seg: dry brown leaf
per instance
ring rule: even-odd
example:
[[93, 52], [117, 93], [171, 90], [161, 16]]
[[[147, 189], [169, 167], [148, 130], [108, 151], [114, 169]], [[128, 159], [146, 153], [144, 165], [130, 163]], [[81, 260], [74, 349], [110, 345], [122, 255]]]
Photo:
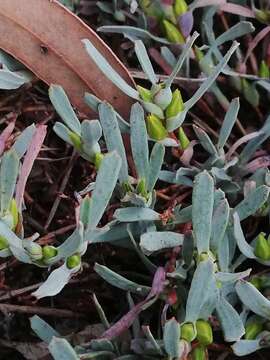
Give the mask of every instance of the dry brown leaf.
[[20, 61], [38, 77], [48, 84], [54, 83], [63, 86], [74, 106], [88, 115], [90, 111], [83, 100], [85, 92], [89, 92], [110, 103], [125, 117], [127, 117], [132, 101], [107, 79], [101, 72], [87, 54], [81, 40], [86, 38], [90, 40], [109, 62], [114, 69], [132, 86], [133, 81], [127, 70], [106, 44], [98, 37], [96, 33], [71, 12], [54, 0], [0, 0], [0, 47]]

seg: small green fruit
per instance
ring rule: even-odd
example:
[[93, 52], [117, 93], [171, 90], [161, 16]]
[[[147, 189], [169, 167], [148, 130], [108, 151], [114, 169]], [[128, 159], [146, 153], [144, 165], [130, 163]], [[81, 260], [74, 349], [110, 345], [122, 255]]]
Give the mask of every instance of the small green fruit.
[[174, 7], [174, 12], [176, 17], [177, 17], [187, 12], [188, 8], [188, 6], [185, 0], [175, 0]]
[[254, 253], [257, 257], [265, 261], [270, 260], [270, 245], [264, 235], [265, 235], [264, 233], [260, 233], [257, 238], [256, 241]]
[[80, 265], [81, 263], [81, 256], [79, 254], [75, 254], [67, 258], [66, 263], [68, 268], [71, 269], [72, 269]]
[[5, 237], [1, 236], [0, 237], [0, 250], [3, 250], [8, 248], [8, 243]]
[[101, 153], [95, 153], [94, 158], [94, 164], [97, 170], [98, 170], [104, 157], [105, 156]]
[[203, 345], [207, 346], [213, 343], [213, 335], [212, 328], [208, 321], [202, 320], [197, 320], [196, 324], [197, 336], [198, 341]]
[[262, 78], [267, 78], [267, 80], [270, 76], [270, 72], [269, 68], [266, 63], [265, 61], [261, 61], [259, 69], [259, 76]]
[[181, 113], [184, 109], [184, 105], [180, 90], [178, 89], [177, 89], [173, 92], [172, 97], [172, 99], [165, 112], [167, 120], [168, 119], [174, 117], [175, 117]]
[[166, 37], [170, 42], [174, 43], [183, 44], [185, 43], [185, 39], [184, 38], [180, 32], [177, 27], [167, 20], [163, 20], [163, 23], [162, 21], [164, 28]]
[[181, 326], [181, 339], [183, 339], [189, 342], [192, 342], [194, 339], [196, 335], [196, 332], [192, 323], [186, 323]]
[[44, 261], [48, 260], [56, 256], [57, 254], [57, 250], [54, 246], [46, 245], [45, 245], [42, 250], [43, 258]]
[[263, 329], [263, 324], [260, 322], [252, 322], [248, 324], [247, 323], [245, 330], [245, 339], [247, 340], [251, 340], [255, 339], [258, 335]]
[[74, 132], [70, 131], [69, 133], [69, 137], [72, 142], [75, 149], [80, 152], [82, 151], [82, 144], [81, 137], [77, 134]]
[[147, 129], [149, 137], [155, 140], [162, 140], [166, 138], [168, 134], [167, 131], [162, 122], [156, 115], [152, 114], [151, 114], [147, 116]]
[[42, 251], [42, 247], [38, 244], [31, 241], [30, 240], [27, 244], [26, 242], [25, 248], [29, 255], [31, 259], [35, 260], [36, 261], [42, 259], [43, 256]]
[[17, 226], [19, 219], [19, 215], [17, 205], [15, 199], [12, 199], [10, 204], [10, 208], [9, 209], [12, 215], [13, 219], [13, 225], [12, 230], [15, 230]]
[[152, 95], [151, 91], [141, 86], [137, 85], [137, 89], [141, 99], [146, 102], [151, 102], [152, 100]]
[[178, 136], [180, 144], [180, 146], [181, 150], [185, 150], [189, 146], [190, 142], [184, 131], [182, 127], [180, 127], [178, 132]]

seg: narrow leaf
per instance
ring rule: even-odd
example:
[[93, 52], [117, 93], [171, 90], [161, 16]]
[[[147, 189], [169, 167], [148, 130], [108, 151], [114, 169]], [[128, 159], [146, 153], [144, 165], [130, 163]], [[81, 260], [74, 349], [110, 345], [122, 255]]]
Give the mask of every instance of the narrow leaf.
[[238, 112], [240, 107], [239, 100], [239, 98], [234, 98], [231, 102], [229, 107], [227, 111], [221, 128], [217, 146], [218, 146], [219, 149], [223, 148], [227, 141], [229, 137], [233, 127], [237, 119]]
[[149, 255], [153, 253], [164, 249], [171, 248], [182, 245], [184, 240], [184, 235], [177, 233], [166, 231], [168, 232], [150, 232], [144, 233], [141, 237], [140, 242], [140, 246], [142, 250], [145, 254]]

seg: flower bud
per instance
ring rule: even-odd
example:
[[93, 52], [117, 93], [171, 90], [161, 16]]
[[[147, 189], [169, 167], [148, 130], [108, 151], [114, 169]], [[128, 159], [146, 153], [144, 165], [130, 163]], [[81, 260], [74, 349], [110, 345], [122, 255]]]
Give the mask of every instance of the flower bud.
[[17, 226], [19, 219], [19, 215], [17, 205], [15, 199], [12, 199], [10, 204], [10, 208], [9, 209], [12, 215], [13, 219], [13, 225], [12, 230], [15, 230]]
[[259, 76], [262, 78], [269, 78], [270, 76], [270, 72], [269, 68], [264, 60], [262, 61], [261, 61], [259, 69]]
[[81, 256], [79, 254], [75, 254], [67, 258], [66, 263], [68, 268], [71, 269], [72, 269], [80, 265], [81, 263]]
[[159, 84], [157, 85], [153, 85], [151, 91], [151, 92], [153, 96], [153, 102], [157, 105], [163, 110], [165, 110], [171, 102], [172, 100], [172, 92], [170, 88], [171, 87], [167, 87], [163, 84]]
[[8, 243], [5, 237], [1, 236], [0, 237], [0, 251], [8, 248]]
[[196, 325], [197, 334], [197, 338], [200, 343], [201, 344], [207, 346], [213, 343], [213, 335], [212, 328], [208, 321], [202, 320], [197, 320]]
[[260, 10], [256, 9], [255, 12], [255, 18], [259, 21], [263, 23], [268, 24], [270, 23], [270, 11], [264, 10]]
[[163, 20], [163, 23], [162, 21], [164, 28], [166, 37], [170, 42], [174, 43], [183, 44], [185, 43], [185, 39], [184, 38], [176, 26], [171, 23], [167, 20]]
[[155, 140], [162, 140], [166, 138], [168, 133], [162, 122], [156, 115], [152, 114], [151, 114], [147, 116], [147, 129], [149, 137]]
[[44, 262], [45, 262], [50, 259], [56, 256], [57, 254], [57, 250], [54, 246], [46, 245], [45, 245], [42, 250], [43, 256], [43, 258]]
[[176, 17], [177, 17], [185, 13], [186, 11], [187, 13], [188, 8], [187, 4], [185, 0], [175, 0], [174, 7], [174, 12]]
[[43, 256], [42, 251], [42, 247], [38, 244], [31, 241], [27, 241], [24, 247], [25, 247], [26, 252], [27, 251], [29, 255], [32, 260], [38, 260], [42, 259]]
[[248, 340], [254, 340], [263, 329], [263, 324], [260, 322], [251, 322], [247, 324], [245, 328], [245, 339]]
[[190, 142], [184, 131], [182, 127], [180, 127], [178, 131], [178, 136], [180, 144], [181, 151], [182, 150], [184, 150], [189, 146]]
[[141, 99], [146, 102], [151, 102], [152, 100], [152, 94], [150, 90], [138, 85], [137, 86], [137, 90]]
[[195, 56], [198, 62], [199, 60], [199, 62], [203, 59], [204, 55], [203, 52], [195, 45], [194, 48]]
[[270, 246], [267, 240], [264, 235], [265, 235], [264, 233], [260, 233], [257, 238], [256, 241], [254, 253], [257, 257], [265, 261], [270, 260]]
[[145, 197], [147, 196], [146, 186], [146, 182], [144, 178], [142, 179], [140, 179], [137, 185], [137, 188], [136, 189], [138, 194], [140, 194]]
[[97, 170], [98, 170], [102, 161], [104, 157], [104, 155], [103, 154], [99, 152], [100, 153], [95, 153], [94, 158], [94, 164]]
[[191, 355], [191, 359], [194, 360], [206, 360], [207, 358], [206, 351], [204, 346], [198, 346], [192, 350]]
[[166, 109], [165, 114], [166, 114], [166, 118], [169, 119], [175, 117], [181, 113], [184, 109], [184, 105], [180, 90], [178, 89], [177, 89], [173, 92], [172, 97], [172, 99], [170, 103]]
[[82, 152], [82, 144], [81, 137], [77, 134], [75, 132], [71, 132], [70, 130], [69, 135], [69, 137], [72, 142], [73, 145], [76, 150], [80, 152], [81, 150]]
[[181, 339], [183, 339], [189, 342], [193, 341], [196, 335], [196, 332], [192, 323], [186, 323], [181, 326]]

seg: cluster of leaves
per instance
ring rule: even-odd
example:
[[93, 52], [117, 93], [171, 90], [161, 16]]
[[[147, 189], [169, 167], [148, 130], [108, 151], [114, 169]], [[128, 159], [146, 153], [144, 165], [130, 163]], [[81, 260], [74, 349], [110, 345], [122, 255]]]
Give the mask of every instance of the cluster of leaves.
[[[270, 266], [270, 239], [258, 228], [251, 236], [243, 231], [242, 222], [249, 219], [265, 218], [269, 217], [270, 199], [269, 156], [259, 153], [260, 147], [270, 137], [270, 116], [260, 130], [241, 137], [228, 148], [227, 143], [237, 119], [240, 105], [238, 97], [229, 102], [221, 92], [215, 81], [220, 73], [231, 76], [237, 82], [238, 73], [227, 64], [239, 48], [235, 42], [225, 55], [221, 55], [221, 45], [253, 31], [252, 23], [242, 21], [215, 39], [212, 29], [215, 9], [211, 8], [206, 14], [204, 32], [208, 45], [201, 50], [193, 46], [198, 34], [189, 36], [181, 26], [184, 15], [191, 19], [192, 13], [183, 0], [167, 5], [165, 16], [163, 4], [161, 20], [168, 40], [172, 41], [172, 31], [178, 31], [181, 36], [182, 50], [178, 59], [167, 47], [163, 49], [163, 55], [172, 65], [173, 70], [165, 81], [160, 81], [154, 70], [143, 43], [139, 38], [148, 33], [132, 29], [126, 27], [114, 30], [123, 33], [133, 41], [135, 52], [146, 77], [152, 85], [148, 88], [131, 86], [125, 82], [89, 40], [83, 40], [87, 53], [105, 75], [126, 94], [137, 102], [131, 108], [129, 121], [123, 119], [111, 105], [90, 94], [85, 94], [85, 101], [98, 115], [99, 119], [80, 122], [64, 90], [59, 85], [51, 85], [49, 92], [51, 102], [62, 121], [54, 125], [55, 133], [74, 148], [82, 158], [93, 164], [97, 171], [95, 182], [78, 192], [78, 207], [76, 211], [76, 229], [59, 247], [38, 245], [38, 234], [24, 239], [22, 222], [23, 196], [26, 180], [46, 134], [46, 128], [30, 126], [18, 138], [9, 151], [3, 151], [13, 128], [9, 127], [1, 134], [0, 195], [0, 257], [13, 256], [22, 262], [46, 268], [57, 267], [33, 294], [37, 299], [58, 294], [74, 275], [83, 269], [83, 256], [90, 244], [109, 243], [116, 247], [127, 248], [136, 253], [152, 280], [146, 285], [136, 283], [97, 263], [94, 268], [95, 272], [111, 285], [126, 292], [130, 310], [114, 324], [110, 324], [98, 300], [93, 298], [105, 331], [100, 338], [73, 348], [68, 341], [36, 315], [31, 321], [32, 328], [41, 339], [47, 343], [54, 359], [186, 359], [206, 359], [213, 343], [220, 341], [220, 331], [236, 356], [242, 356], [270, 346], [270, 302], [266, 297], [270, 282], [268, 276], [250, 276], [250, 263]], [[207, 91], [211, 91], [227, 111], [215, 143], [201, 127], [193, 126], [195, 140], [189, 141], [184, 130], [186, 116], [190, 110]], [[173, 87], [173, 81], [183, 66], [194, 54], [206, 78], [191, 98], [184, 102], [180, 90]], [[176, 205], [162, 213], [157, 194], [159, 186], [164, 183], [183, 186], [192, 196], [187, 206]], [[158, 302], [162, 305], [162, 317], [155, 329], [141, 325], [140, 314]], [[116, 200], [118, 205], [111, 221], [101, 227], [100, 222], [109, 204]], [[100, 10], [115, 13], [119, 10], [116, 1], [112, 5], [99, 3]], [[121, 342], [121, 334], [129, 329], [131, 337], [128, 350]], [[180, 166], [176, 171], [168, 165], [168, 159], [175, 153]], [[16, 70], [8, 67], [9, 82], [14, 77], [19, 81]], [[269, 82], [256, 78], [250, 79], [267, 88]], [[143, 0], [140, 5], [146, 13], [152, 9]], [[133, 11], [137, 9], [134, 1], [126, 1]], [[251, 77], [242, 73], [241, 82], [245, 81]], [[198, 158], [194, 149], [203, 149]], [[130, 141], [130, 148], [123, 140], [123, 136]], [[166, 262], [164, 254], [170, 254], [170, 260]], [[174, 29], [178, 20], [180, 29]], [[105, 145], [108, 152], [103, 151]]]

